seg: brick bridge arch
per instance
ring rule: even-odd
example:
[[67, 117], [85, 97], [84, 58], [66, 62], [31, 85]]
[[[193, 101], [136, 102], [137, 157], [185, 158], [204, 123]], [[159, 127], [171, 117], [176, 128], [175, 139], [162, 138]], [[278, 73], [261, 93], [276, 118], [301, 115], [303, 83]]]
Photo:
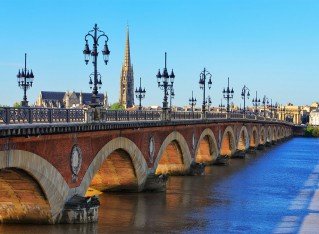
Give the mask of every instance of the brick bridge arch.
[[242, 126], [242, 127], [239, 134], [237, 142], [238, 142], [237, 145], [237, 150], [242, 151], [244, 151], [248, 149], [249, 147], [249, 136], [248, 131], [246, 127], [247, 126]]
[[273, 141], [277, 141], [278, 140], [277, 137], [277, 133], [276, 128], [274, 125], [272, 133], [273, 139]]
[[142, 192], [148, 173], [148, 167], [144, 157], [142, 153], [139, 148], [135, 144], [135, 143], [128, 139], [123, 137], [119, 137], [110, 141], [105, 145], [101, 149], [96, 155], [87, 170], [78, 189], [80, 195], [84, 196], [90, 185], [94, 177], [105, 161], [114, 151], [119, 150], [124, 150], [129, 156], [132, 162], [135, 172], [137, 179], [137, 190]]
[[213, 132], [210, 128], [206, 128], [201, 134], [198, 140], [195, 152], [195, 162], [199, 163], [203, 162], [208, 163], [213, 163], [216, 158], [217, 158], [218, 154], [218, 147], [217, 142], [215, 136]]
[[270, 143], [268, 144], [272, 143], [273, 136], [272, 135], [271, 127], [269, 126], [267, 130], [267, 132], [266, 143]]
[[281, 139], [280, 134], [280, 128], [279, 126], [276, 130], [276, 139], [279, 140]]
[[231, 126], [228, 126], [225, 130], [223, 134], [223, 135], [220, 148], [220, 155], [226, 155], [231, 156], [236, 152], [235, 135], [233, 130]]
[[255, 148], [257, 147], [259, 143], [258, 136], [258, 131], [256, 126], [255, 126], [251, 129], [250, 138], [250, 146], [251, 148]]
[[31, 177], [35, 179], [38, 184], [41, 188], [49, 204], [50, 210], [50, 216], [47, 223], [54, 223], [58, 222], [61, 213], [64, 207], [66, 201], [68, 200], [70, 188], [58, 170], [50, 163], [44, 159], [40, 156], [30, 152], [22, 150], [12, 150], [8, 152], [0, 151], [0, 169], [8, 169], [10, 170], [14, 168], [20, 169], [28, 173]]
[[281, 131], [281, 139], [284, 139], [285, 138], [284, 129], [282, 126]]
[[184, 174], [188, 171], [193, 160], [191, 156], [191, 155], [187, 142], [183, 136], [183, 135], [176, 131], [174, 131], [168, 135], [162, 143], [155, 160], [154, 165], [151, 171], [151, 174], [161, 174], [161, 161], [168, 146], [171, 146], [173, 143], [173, 146], [179, 155], [175, 155], [181, 157], [182, 161], [183, 162], [178, 162], [180, 163], [179, 168], [176, 168], [174, 164], [171, 168], [169, 164], [166, 164], [166, 169], [164, 169], [165, 173], [180, 174]]
[[260, 130], [259, 136], [260, 136], [259, 144], [264, 145], [266, 144], [266, 139], [267, 139], [265, 127], [263, 125]]

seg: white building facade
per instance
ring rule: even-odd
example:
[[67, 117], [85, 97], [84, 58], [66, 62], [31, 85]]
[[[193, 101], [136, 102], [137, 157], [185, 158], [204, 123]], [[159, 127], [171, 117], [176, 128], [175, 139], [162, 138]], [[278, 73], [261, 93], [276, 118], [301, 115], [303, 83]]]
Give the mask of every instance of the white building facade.
[[310, 112], [309, 123], [309, 125], [319, 126], [319, 110], [314, 111]]

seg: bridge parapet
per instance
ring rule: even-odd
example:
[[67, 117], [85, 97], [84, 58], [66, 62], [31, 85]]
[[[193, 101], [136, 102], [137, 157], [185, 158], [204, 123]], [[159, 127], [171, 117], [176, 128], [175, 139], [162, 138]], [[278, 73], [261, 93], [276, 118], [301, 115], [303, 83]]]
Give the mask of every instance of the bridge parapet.
[[[182, 112], [184, 111], [169, 112], [169, 119], [162, 119], [162, 111], [136, 111], [116, 110], [94, 109], [76, 109], [56, 108], [58, 109], [50, 108], [30, 108], [20, 107], [16, 108], [8, 107], [4, 107], [0, 109], [0, 125], [24, 124], [47, 123], [92, 123], [115, 122], [140, 121], [183, 120], [200, 120], [205, 121], [215, 119], [245, 119], [263, 121], [279, 122], [278, 120], [273, 118], [267, 118], [249, 114], [244, 114], [231, 112], [227, 113], [213, 112], [207, 112], [205, 116], [203, 116], [202, 112]], [[283, 123], [288, 123], [284, 121], [279, 121]]]
[[67, 109], [61, 108], [57, 109], [51, 108], [26, 108], [22, 107], [14, 108], [4, 107], [0, 109], [0, 124], [13, 124], [30, 123], [28, 124], [37, 123], [56, 123], [83, 122], [85, 119], [85, 111], [82, 109]]

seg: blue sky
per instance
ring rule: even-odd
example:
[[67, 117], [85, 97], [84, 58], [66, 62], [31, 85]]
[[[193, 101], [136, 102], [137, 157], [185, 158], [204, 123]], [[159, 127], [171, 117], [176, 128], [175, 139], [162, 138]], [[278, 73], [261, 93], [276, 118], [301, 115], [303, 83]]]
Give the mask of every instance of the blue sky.
[[[215, 106], [221, 102], [222, 90], [227, 84], [227, 76], [235, 92], [233, 103], [239, 105], [243, 103], [240, 97], [241, 90], [244, 85], [248, 86], [252, 94], [257, 90], [260, 97], [264, 95], [282, 104], [290, 102], [297, 105], [305, 105], [318, 100], [319, 74], [319, 16], [319, 1], [315, 0], [156, 0], [96, 0], [92, 1], [76, 0], [35, 1], [1, 0], [0, 17], [0, 28], [2, 34], [0, 38], [0, 104], [12, 105], [15, 101], [22, 101], [23, 92], [17, 85], [16, 74], [24, 63], [24, 52], [28, 53], [28, 68], [33, 70], [35, 77], [34, 86], [27, 92], [29, 103], [34, 103], [40, 91], [77, 91], [90, 92], [88, 84], [90, 74], [93, 70], [92, 62], [85, 66], [82, 54], [85, 42], [84, 37], [88, 31], [92, 29], [95, 23], [109, 36], [109, 47], [111, 51], [109, 64], [105, 66], [100, 56], [98, 68], [102, 76], [103, 85], [101, 91], [107, 91], [111, 103], [117, 102], [119, 95], [119, 80], [121, 67], [123, 62], [126, 30], [127, 22], [130, 29], [131, 57], [134, 68], [136, 87], [140, 76], [147, 92], [143, 105], [162, 105], [163, 92], [157, 87], [156, 78], [157, 70], [164, 67], [164, 53], [168, 52], [168, 70], [173, 68], [176, 76], [174, 85], [176, 97], [172, 104], [182, 106], [187, 105], [192, 91], [197, 99], [202, 100], [202, 92], [198, 86], [199, 75], [204, 67], [213, 75], [213, 87], [208, 92]], [[201, 101], [196, 104], [201, 107]]]

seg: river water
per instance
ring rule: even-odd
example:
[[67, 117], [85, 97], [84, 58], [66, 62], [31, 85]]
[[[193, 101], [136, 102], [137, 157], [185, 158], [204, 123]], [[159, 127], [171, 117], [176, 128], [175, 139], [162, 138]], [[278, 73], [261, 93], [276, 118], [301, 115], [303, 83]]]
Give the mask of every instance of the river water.
[[[308, 214], [307, 206], [314, 192], [310, 187], [305, 191], [304, 187], [319, 162], [319, 139], [293, 138], [293, 139], [254, 154], [247, 155], [245, 159], [232, 159], [229, 166], [219, 166], [207, 167], [203, 176], [169, 177], [166, 193], [110, 193], [100, 195], [99, 222], [95, 224], [61, 225], [0, 225], [0, 233], [43, 233], [47, 234], [56, 233], [251, 233], [299, 233], [304, 217]], [[313, 178], [312, 182], [316, 182], [319, 178]]]

